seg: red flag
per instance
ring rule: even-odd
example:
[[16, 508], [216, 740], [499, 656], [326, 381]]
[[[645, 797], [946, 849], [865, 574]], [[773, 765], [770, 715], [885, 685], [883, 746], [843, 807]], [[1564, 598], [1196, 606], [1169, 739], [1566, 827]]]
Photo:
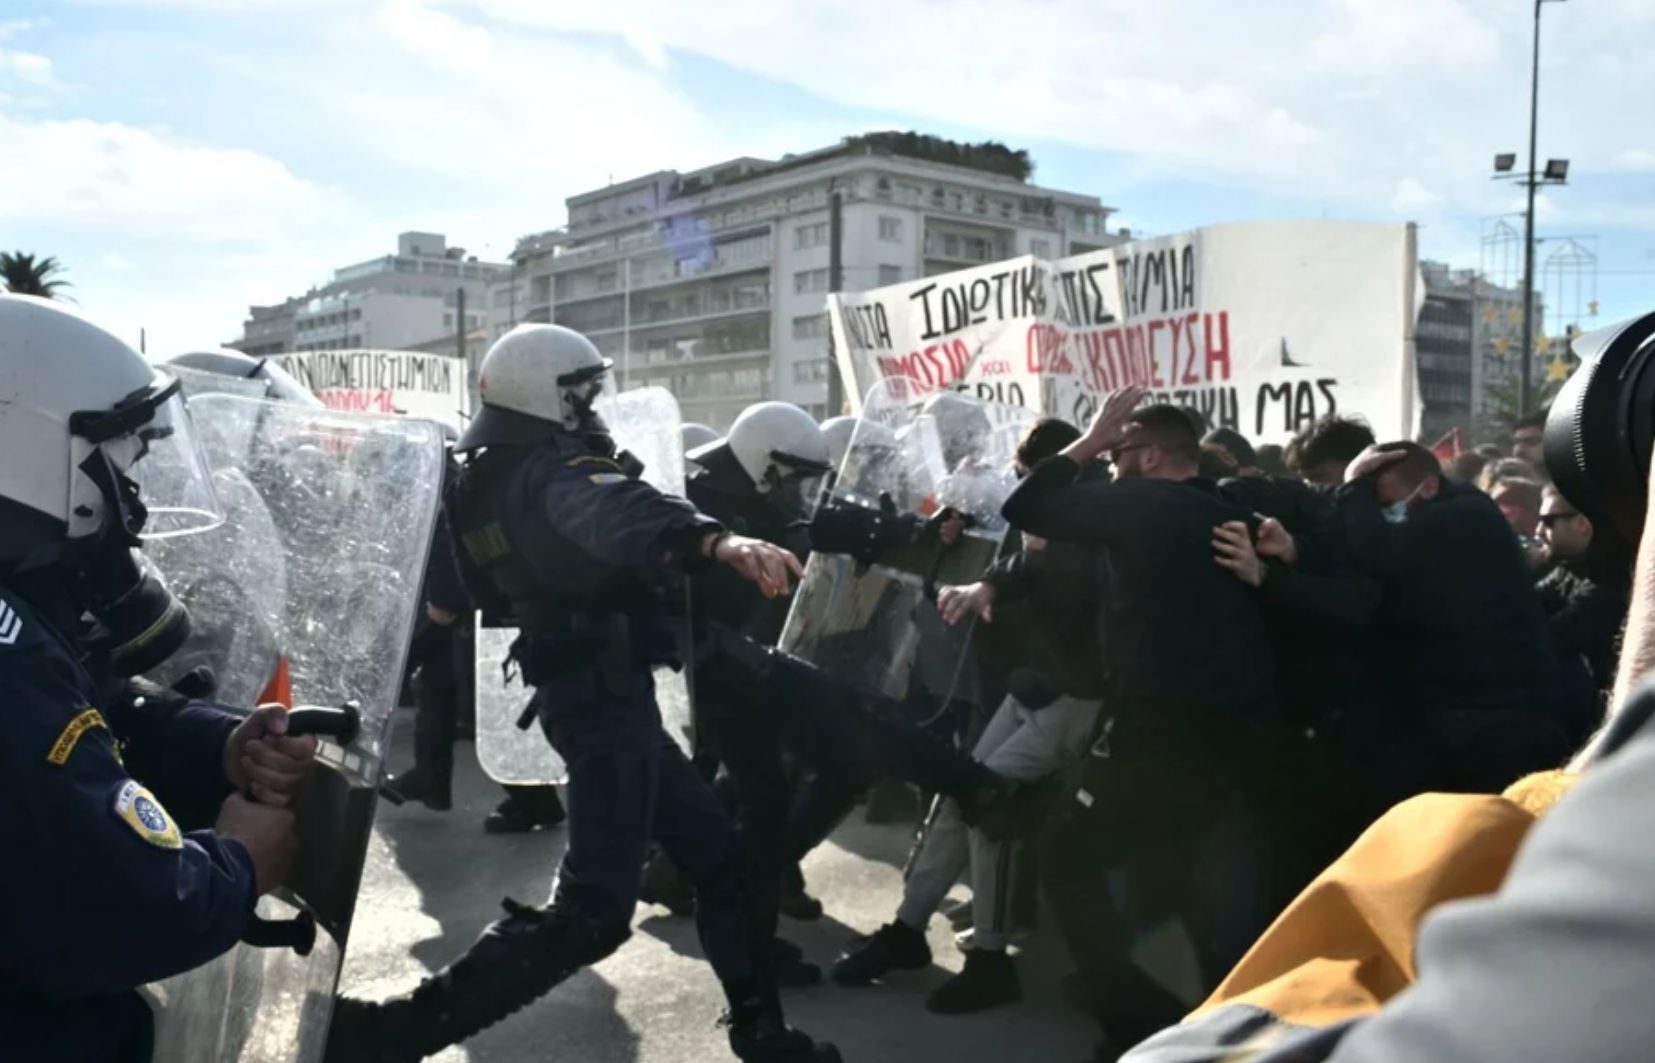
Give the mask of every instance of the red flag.
[[1433, 453], [1441, 463], [1445, 464], [1451, 462], [1466, 451], [1462, 430], [1456, 426], [1440, 438], [1431, 448]]

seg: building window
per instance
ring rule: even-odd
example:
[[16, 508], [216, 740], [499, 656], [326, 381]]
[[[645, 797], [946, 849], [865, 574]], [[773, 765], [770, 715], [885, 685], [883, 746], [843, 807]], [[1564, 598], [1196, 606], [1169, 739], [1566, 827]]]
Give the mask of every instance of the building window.
[[446, 329], [451, 329], [454, 325], [454, 314], [451, 312], [445, 312], [443, 316], [443, 327]]
[[795, 231], [795, 248], [800, 250], [825, 245], [829, 237], [829, 222], [818, 222], [798, 226]]
[[792, 335], [795, 340], [807, 340], [823, 338], [828, 335], [828, 324], [827, 317], [825, 313], [804, 316], [794, 317], [792, 321]]
[[806, 385], [825, 382], [828, 378], [829, 362], [828, 358], [818, 358], [798, 362], [793, 365], [795, 384]]
[[1049, 240], [1043, 239], [1034, 239], [1030, 241], [1029, 248], [1032, 255], [1039, 257], [1049, 257], [1051, 248]]
[[799, 294], [824, 293], [828, 291], [828, 269], [814, 269], [795, 273], [795, 292]]
[[878, 283], [883, 286], [897, 283], [902, 280], [902, 267], [895, 265], [882, 265], [878, 266]]
[[880, 241], [899, 242], [902, 238], [902, 219], [898, 217], [880, 216], [878, 233]]

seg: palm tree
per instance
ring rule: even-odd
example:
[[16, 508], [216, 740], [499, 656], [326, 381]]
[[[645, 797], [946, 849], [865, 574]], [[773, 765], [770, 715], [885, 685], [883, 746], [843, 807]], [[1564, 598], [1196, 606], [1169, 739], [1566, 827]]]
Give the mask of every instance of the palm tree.
[[66, 271], [54, 257], [37, 258], [31, 254], [23, 252], [0, 252], [0, 282], [6, 290], [16, 294], [33, 295], [48, 298], [56, 298], [60, 289], [72, 285], [61, 276]]

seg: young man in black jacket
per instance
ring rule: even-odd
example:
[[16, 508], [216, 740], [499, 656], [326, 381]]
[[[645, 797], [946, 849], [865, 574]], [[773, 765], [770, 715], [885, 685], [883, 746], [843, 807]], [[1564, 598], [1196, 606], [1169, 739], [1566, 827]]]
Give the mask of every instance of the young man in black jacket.
[[1384, 694], [1396, 711], [1396, 726], [1419, 737], [1420, 789], [1496, 793], [1527, 772], [1558, 765], [1569, 749], [1558, 716], [1557, 661], [1522, 549], [1494, 501], [1475, 488], [1446, 481], [1432, 452], [1416, 443], [1400, 442], [1371, 447], [1351, 465], [1338, 497], [1340, 526], [1354, 562], [1383, 585], [1383, 597], [1376, 634], [1393, 664]]
[[[1055, 814], [1043, 850], [1048, 896], [1111, 1043], [1123, 1047], [1180, 1014], [1181, 1005], [1148, 979], [1131, 961], [1132, 928], [1112, 900], [1107, 875], [1154, 853], [1183, 869], [1164, 884], [1190, 930], [1207, 972], [1217, 975], [1257, 929], [1252, 913], [1238, 914], [1197, 895], [1202, 888], [1196, 868], [1199, 842], [1228, 815], [1246, 815], [1245, 783], [1257, 744], [1273, 727], [1276, 714], [1271, 646], [1256, 593], [1211, 562], [1213, 528], [1254, 518], [1197, 475], [1200, 452], [1195, 426], [1183, 411], [1163, 405], [1134, 410], [1143, 393], [1129, 389], [1110, 396], [1084, 437], [1035, 468], [1007, 501], [1003, 513], [1016, 529], [1053, 541], [1083, 544], [1100, 556], [1098, 626], [1091, 629], [1101, 651], [1101, 694], [1109, 719], [1085, 763], [1078, 786]], [[1250, 868], [1226, 867], [1224, 896], [1244, 898]], [[1107, 452], [1116, 467], [1113, 482], [1083, 476], [1084, 469]]]

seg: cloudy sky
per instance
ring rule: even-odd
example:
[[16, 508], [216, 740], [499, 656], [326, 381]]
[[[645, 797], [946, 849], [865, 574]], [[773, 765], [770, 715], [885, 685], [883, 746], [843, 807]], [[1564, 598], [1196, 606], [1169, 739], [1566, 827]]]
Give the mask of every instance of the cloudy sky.
[[[1487, 220], [1521, 207], [1519, 191], [1487, 179], [1493, 152], [1526, 149], [1529, 0], [899, 0], [717, 0], [9, 0], [0, 7], [0, 246], [60, 257], [84, 308], [132, 337], [146, 327], [152, 352], [234, 337], [248, 303], [273, 301], [327, 278], [331, 268], [386, 252], [401, 229], [441, 230], [473, 252], [501, 259], [518, 235], [561, 225], [565, 195], [645, 172], [826, 146], [847, 133], [899, 127], [1028, 147], [1042, 184], [1099, 194], [1130, 227], [1160, 233], [1227, 219], [1295, 217], [1420, 221], [1422, 254], [1476, 267]], [[1602, 322], [1655, 306], [1655, 0], [1575, 0], [1545, 5], [1540, 155], [1572, 159], [1571, 185], [1547, 192], [1537, 212], [1542, 234], [1594, 236]]]

